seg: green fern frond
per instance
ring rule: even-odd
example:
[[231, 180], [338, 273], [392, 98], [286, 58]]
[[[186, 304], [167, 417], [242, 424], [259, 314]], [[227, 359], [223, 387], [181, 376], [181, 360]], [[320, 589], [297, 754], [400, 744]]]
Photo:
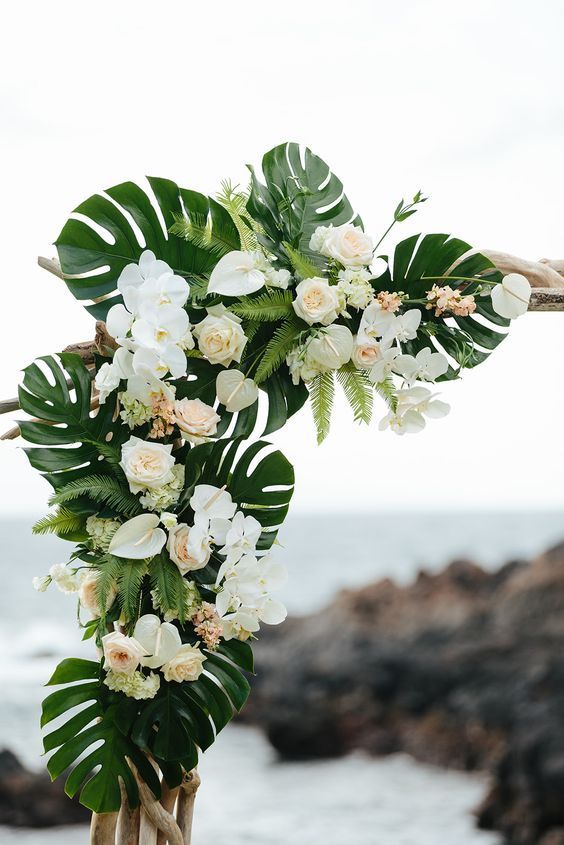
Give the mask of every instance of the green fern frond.
[[377, 392], [384, 400], [390, 409], [395, 413], [397, 409], [397, 396], [394, 384], [390, 377], [375, 385], [375, 389]]
[[144, 577], [147, 573], [147, 565], [145, 561], [131, 561], [123, 561], [119, 571], [117, 583], [118, 587], [118, 599], [124, 619], [128, 622], [136, 621], [139, 615], [140, 606], [141, 592]]
[[85, 524], [85, 517], [81, 515], [74, 513], [62, 506], [54, 513], [49, 514], [39, 520], [32, 526], [32, 534], [43, 534], [53, 533], [64, 538], [68, 535], [83, 531]]
[[49, 500], [49, 504], [63, 504], [74, 500], [82, 496], [86, 496], [95, 502], [102, 503], [126, 516], [131, 517], [141, 513], [142, 509], [136, 496], [124, 488], [116, 478], [106, 475], [88, 475], [70, 482], [53, 494]]
[[192, 275], [187, 278], [190, 288], [190, 298], [194, 303], [208, 296], [208, 285], [209, 281], [206, 277]]
[[293, 297], [291, 291], [278, 289], [274, 289], [263, 293], [253, 298], [245, 297], [230, 307], [231, 311], [241, 318], [262, 322], [273, 322], [291, 317], [294, 312], [292, 306]]
[[212, 227], [210, 220], [191, 213], [190, 219], [181, 213], [175, 212], [173, 216], [175, 221], [169, 229], [170, 233], [187, 241], [197, 248], [201, 249], [215, 256], [219, 259], [234, 249], [232, 243], [217, 230], [217, 226]]
[[317, 441], [320, 445], [329, 433], [334, 396], [334, 381], [333, 372], [321, 373], [314, 378], [308, 386], [310, 394], [310, 398], [314, 422], [317, 430]]
[[320, 275], [321, 271], [311, 260], [298, 250], [293, 248], [288, 242], [283, 242], [283, 246], [286, 253], [295, 273], [303, 279], [316, 277]]
[[296, 318], [291, 318], [277, 328], [265, 349], [264, 353], [253, 378], [256, 383], [259, 384], [266, 380], [272, 373], [280, 367], [295, 345], [298, 338], [304, 329], [303, 324]]
[[248, 191], [241, 191], [237, 190], [237, 186], [233, 186], [229, 179], [221, 181], [221, 189], [216, 196], [217, 202], [225, 208], [231, 217], [238, 231], [241, 243], [241, 249], [247, 251], [253, 251], [259, 248], [256, 233], [260, 231], [260, 227], [249, 218], [247, 213], [246, 206], [249, 196]]
[[163, 613], [171, 611], [177, 614], [180, 622], [184, 622], [186, 609], [184, 592], [185, 586], [182, 576], [178, 568], [170, 561], [166, 555], [162, 554], [153, 558], [149, 565], [149, 570], [152, 588], [155, 592], [156, 603]]
[[373, 404], [373, 388], [365, 371], [360, 370], [350, 362], [337, 371], [337, 378], [353, 411], [355, 422], [362, 422], [369, 424], [371, 420]]
[[251, 342], [259, 329], [261, 324], [258, 320], [245, 320], [243, 323], [243, 329], [245, 334], [247, 338], [247, 343]]

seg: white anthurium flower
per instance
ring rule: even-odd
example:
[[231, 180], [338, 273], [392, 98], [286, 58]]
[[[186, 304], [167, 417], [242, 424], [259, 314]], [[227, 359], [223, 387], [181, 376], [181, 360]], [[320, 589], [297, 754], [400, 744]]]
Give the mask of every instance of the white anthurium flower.
[[232, 369], [228, 369], [219, 373], [216, 380], [216, 394], [219, 402], [225, 406], [227, 411], [232, 412], [238, 412], [250, 406], [256, 402], [258, 397], [258, 387], [252, 379], [246, 377], [242, 372]]
[[[358, 335], [359, 341], [366, 342], [370, 339], [375, 339], [390, 335], [390, 330], [396, 319], [393, 313], [383, 310], [379, 302], [374, 301], [363, 311], [359, 327]], [[388, 345], [392, 342], [390, 338]]]
[[421, 312], [417, 309], [410, 309], [402, 315], [392, 317], [393, 321], [390, 325], [385, 336], [396, 339], [401, 343], [415, 338], [421, 321]]
[[380, 345], [380, 357], [372, 367], [369, 372], [369, 378], [374, 384], [378, 384], [386, 380], [394, 371], [394, 365], [396, 360], [400, 353], [398, 347], [382, 348]]
[[186, 279], [169, 272], [156, 277], [148, 278], [137, 290], [138, 313], [142, 317], [149, 316], [162, 307], [171, 305], [182, 309], [188, 300], [190, 289]]
[[115, 339], [125, 338], [130, 330], [135, 316], [128, 311], [124, 305], [120, 303], [113, 306], [109, 309], [106, 319], [106, 328], [111, 337]]
[[133, 323], [131, 331], [134, 339], [139, 346], [161, 352], [170, 345], [185, 341], [190, 325], [187, 312], [174, 305], [163, 305], [157, 309], [145, 308], [143, 312], [145, 316]]
[[307, 348], [307, 359], [309, 366], [313, 365], [317, 369], [336, 370], [350, 361], [353, 351], [354, 341], [352, 333], [346, 326], [338, 325], [330, 325], [309, 341]]
[[259, 521], [251, 516], [245, 516], [243, 512], [238, 511], [233, 518], [230, 526], [226, 533], [224, 547], [220, 550], [222, 554], [228, 556], [231, 561], [238, 561], [246, 554], [250, 552], [254, 552], [262, 531], [262, 527]]
[[491, 298], [493, 310], [499, 315], [508, 319], [513, 319], [525, 313], [528, 309], [531, 293], [531, 285], [526, 277], [517, 273], [510, 273], [503, 278], [501, 283], [492, 288], [491, 293]]
[[135, 314], [137, 313], [137, 291], [146, 280], [152, 278], [158, 278], [164, 274], [172, 273], [171, 269], [167, 263], [157, 258], [151, 250], [145, 250], [141, 255], [138, 264], [132, 263], [125, 266], [120, 275], [117, 285], [118, 289], [122, 295], [126, 306], [128, 310]]
[[109, 546], [109, 551], [113, 556], [135, 560], [140, 560], [153, 557], [161, 551], [167, 540], [166, 532], [159, 527], [159, 517], [155, 514], [143, 514], [133, 518], [122, 524], [113, 536]]
[[181, 638], [178, 629], [172, 624], [168, 622], [161, 622], [158, 616], [151, 614], [147, 614], [140, 617], [135, 626], [133, 636], [137, 642], [141, 644], [148, 656], [142, 657], [140, 661], [142, 666], [155, 669], [170, 661], [177, 653], [182, 644]]
[[266, 279], [265, 274], [257, 265], [257, 256], [254, 252], [232, 251], [221, 258], [212, 271], [208, 286], [208, 292], [226, 296], [240, 296], [249, 294], [257, 291], [265, 285]]
[[231, 519], [234, 515], [238, 506], [233, 501], [231, 496], [225, 487], [219, 488], [212, 485], [200, 484], [195, 487], [194, 492], [190, 500], [190, 505], [196, 515], [203, 513], [209, 521], [216, 518]]
[[133, 359], [133, 367], [136, 374], [143, 376], [149, 381], [161, 380], [170, 372], [173, 378], [180, 378], [186, 374], [187, 366], [186, 355], [180, 347], [174, 343], [170, 343], [159, 350], [144, 348], [136, 349]]
[[446, 357], [438, 352], [434, 352], [429, 346], [419, 351], [416, 356], [406, 355], [398, 355], [393, 364], [393, 370], [400, 375], [408, 382], [410, 386], [418, 379], [432, 382], [448, 371], [448, 361]]

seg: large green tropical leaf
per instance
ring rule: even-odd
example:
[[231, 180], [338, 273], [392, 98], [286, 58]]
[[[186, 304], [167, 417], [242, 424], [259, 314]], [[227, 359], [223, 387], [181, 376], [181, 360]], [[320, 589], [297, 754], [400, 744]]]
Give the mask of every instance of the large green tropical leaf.
[[288, 242], [293, 249], [298, 250], [316, 264], [320, 265], [320, 257], [309, 250], [309, 241], [317, 226], [339, 225], [350, 222], [362, 226], [361, 221], [343, 191], [343, 184], [330, 170], [329, 166], [307, 148], [302, 151], [297, 143], [283, 143], [266, 153], [262, 160], [263, 183], [251, 167], [251, 192], [247, 207], [250, 214], [263, 228], [264, 234], [259, 237], [266, 248], [292, 268], [292, 262], [281, 246], [282, 242]]
[[80, 300], [95, 300], [87, 309], [98, 319], [105, 319], [109, 307], [122, 299], [117, 293], [117, 281], [122, 270], [128, 263], [137, 262], [143, 249], [149, 249], [171, 266], [174, 272], [187, 278], [200, 277], [213, 269], [218, 257], [211, 244], [204, 239], [197, 243], [168, 233], [180, 216], [192, 220], [197, 227], [206, 229], [211, 235], [217, 229], [223, 241], [238, 250], [240, 241], [237, 229], [227, 211], [214, 200], [196, 192], [180, 188], [176, 183], [166, 179], [148, 177], [149, 189], [145, 190], [133, 182], [126, 182], [109, 188], [103, 193], [93, 195], [80, 204], [65, 225], [56, 241], [59, 258], [66, 283], [74, 296]]
[[[493, 281], [501, 281], [501, 275], [487, 257], [473, 251], [470, 244], [445, 234], [430, 234], [425, 236], [415, 235], [400, 242], [396, 247], [391, 265], [377, 281], [378, 288], [382, 290], [404, 291], [413, 299], [423, 299], [434, 284], [462, 289], [465, 295], [475, 293], [483, 276]], [[423, 319], [431, 323], [429, 330], [439, 351], [445, 352], [461, 366], [473, 367], [483, 362], [505, 337], [510, 321], [497, 315], [493, 310], [490, 298], [477, 295], [475, 316], [463, 317], [435, 318], [433, 312], [420, 305]], [[414, 354], [432, 342], [420, 334], [417, 339], [404, 344], [405, 351]], [[451, 367], [443, 379], [455, 378], [458, 371]]]
[[45, 725], [77, 706], [84, 707], [61, 726], [44, 737], [45, 752], [56, 750], [49, 760], [47, 768], [54, 779], [70, 768], [64, 789], [70, 797], [80, 791], [80, 801], [95, 813], [116, 812], [121, 804], [120, 780], [124, 783], [130, 807], [136, 807], [139, 802], [137, 784], [128, 761], [132, 762], [156, 796], [160, 794], [159, 780], [151, 764], [128, 735], [130, 724], [140, 703], [111, 693], [100, 682], [100, 663], [70, 658], [61, 663], [48, 683], [52, 685], [72, 684], [49, 695], [43, 702], [41, 725]]

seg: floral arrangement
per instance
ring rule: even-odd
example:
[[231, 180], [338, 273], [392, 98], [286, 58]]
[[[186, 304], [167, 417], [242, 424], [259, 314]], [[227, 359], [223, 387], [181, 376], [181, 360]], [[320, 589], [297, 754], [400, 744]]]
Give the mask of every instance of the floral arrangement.
[[252, 170], [248, 191], [239, 191], [226, 182], [215, 199], [152, 177], [145, 188], [124, 182], [79, 204], [56, 240], [62, 274], [69, 289], [104, 326], [92, 361], [70, 352], [44, 357], [25, 369], [19, 404], [33, 419], [20, 423], [30, 462], [51, 483], [53, 511], [35, 526], [36, 532], [53, 532], [75, 544], [68, 560], [34, 582], [42, 592], [51, 584], [78, 598], [79, 626], [98, 648], [99, 660], [67, 659], [59, 665], [49, 683], [62, 686], [43, 701], [43, 726], [81, 704], [83, 708], [44, 737], [52, 777], [70, 769], [65, 788], [98, 814], [118, 810], [122, 781], [131, 807], [139, 801], [138, 776], [158, 798], [161, 789], [155, 762], [167, 786], [174, 789], [248, 697], [253, 642], [263, 624], [279, 624], [287, 613], [276, 597], [287, 571], [270, 553], [291, 499], [295, 474], [286, 458], [260, 437], [278, 429], [310, 399], [320, 443], [328, 433], [336, 380], [340, 384], [358, 422], [370, 422], [375, 394], [385, 405], [379, 426], [400, 434], [416, 432], [449, 411], [434, 387], [483, 362], [504, 337], [510, 320], [527, 310], [531, 287], [517, 273], [502, 277], [490, 261], [463, 241], [441, 234], [410, 237], [397, 244], [391, 256], [378, 251], [394, 225], [408, 219], [426, 199], [419, 191], [409, 203], [400, 202], [383, 237], [376, 241], [366, 234], [339, 181], [320, 158], [294, 144], [283, 144], [264, 155], [261, 177]]

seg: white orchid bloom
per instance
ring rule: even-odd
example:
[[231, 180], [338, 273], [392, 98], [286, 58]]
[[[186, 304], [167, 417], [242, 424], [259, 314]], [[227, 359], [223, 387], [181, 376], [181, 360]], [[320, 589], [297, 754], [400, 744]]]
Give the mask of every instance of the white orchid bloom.
[[143, 514], [129, 520], [121, 525], [113, 536], [109, 546], [109, 553], [117, 557], [138, 560], [152, 558], [160, 552], [166, 543], [167, 537], [165, 531], [159, 528], [159, 517], [155, 514]]
[[182, 644], [181, 638], [178, 629], [172, 624], [168, 622], [161, 622], [158, 616], [151, 614], [147, 614], [140, 617], [135, 626], [133, 636], [137, 642], [141, 644], [148, 656], [141, 657], [141, 665], [153, 669], [158, 668], [171, 660], [176, 655]]
[[415, 410], [429, 418], [436, 419], [442, 418], [448, 414], [450, 410], [450, 406], [446, 403], [440, 400], [436, 399], [437, 394], [426, 388], [421, 386], [418, 386], [407, 389], [402, 389], [397, 392], [398, 402], [398, 410]]
[[421, 321], [421, 312], [417, 309], [411, 309], [401, 315], [395, 316], [384, 336], [390, 339], [395, 339], [401, 343], [414, 339], [417, 335], [417, 331]]
[[426, 424], [425, 419], [422, 414], [413, 409], [409, 409], [402, 413], [390, 411], [379, 423], [379, 430], [384, 430], [389, 427], [395, 434], [402, 435], [412, 433], [417, 433], [425, 428]]
[[257, 610], [259, 620], [270, 625], [277, 625], [282, 623], [287, 617], [287, 609], [281, 601], [274, 600], [269, 597], [265, 599], [265, 600]]
[[245, 516], [243, 512], [239, 511], [235, 514], [225, 536], [224, 545], [220, 552], [225, 555], [232, 561], [239, 561], [245, 554], [254, 552], [257, 544], [262, 532], [262, 527], [259, 521], [251, 516]]
[[186, 279], [169, 272], [157, 277], [148, 278], [137, 290], [137, 305], [139, 316], [144, 317], [165, 306], [170, 305], [182, 309], [188, 300], [190, 289]]
[[221, 619], [223, 630], [223, 638], [228, 641], [232, 639], [247, 640], [252, 634], [257, 632], [260, 628], [258, 617], [256, 610], [240, 607], [237, 611], [226, 614]]
[[137, 291], [147, 279], [154, 278], [158, 278], [164, 274], [169, 274], [173, 272], [166, 262], [156, 258], [155, 254], [150, 250], [145, 250], [141, 255], [138, 264], [132, 263], [125, 266], [118, 279], [117, 287], [123, 298], [126, 306], [133, 314], [137, 314]]
[[158, 350], [145, 348], [139, 348], [134, 352], [133, 367], [136, 374], [144, 377], [147, 381], [152, 382], [163, 379], [170, 372], [173, 378], [180, 378], [186, 374], [187, 366], [186, 355], [180, 347], [172, 342]]
[[369, 378], [372, 383], [378, 384], [384, 381], [391, 375], [394, 370], [395, 362], [400, 353], [399, 349], [395, 347], [385, 348], [380, 347], [380, 358], [371, 368], [369, 372]]
[[390, 334], [390, 329], [395, 323], [396, 317], [390, 312], [383, 310], [379, 302], [374, 301], [366, 308], [362, 314], [358, 333], [358, 337], [364, 342], [368, 339], [373, 340], [384, 336], [388, 337]]
[[434, 352], [429, 346], [419, 351], [416, 356], [408, 355], [399, 355], [395, 360], [393, 364], [394, 371], [400, 375], [407, 381], [410, 386], [418, 379], [433, 382], [448, 370], [448, 361], [446, 357], [438, 352]]
[[254, 252], [232, 251], [221, 258], [212, 271], [208, 286], [208, 292], [228, 296], [240, 296], [249, 294], [257, 291], [265, 285], [266, 280], [265, 273], [256, 265], [261, 263]]
[[196, 515], [202, 514], [209, 520], [217, 518], [230, 519], [234, 516], [237, 506], [233, 501], [231, 496], [225, 488], [220, 488], [206, 484], [200, 484], [195, 487], [194, 492], [190, 500], [190, 504]]
[[128, 399], [131, 401], [135, 400], [146, 406], [151, 407], [154, 398], [158, 398], [162, 396], [169, 401], [173, 401], [175, 397], [175, 389], [165, 382], [151, 375], [139, 375], [135, 374], [128, 378], [126, 394]]
[[491, 293], [491, 298], [493, 310], [499, 315], [508, 319], [513, 319], [525, 313], [528, 309], [531, 293], [531, 285], [526, 277], [517, 273], [510, 273], [504, 277], [501, 283], [492, 288]]
[[[188, 315], [186, 311], [174, 305], [163, 305], [157, 309], [145, 307], [143, 311], [145, 317], [135, 320], [131, 329], [132, 337], [139, 346], [161, 352], [171, 344], [185, 343], [190, 327]], [[192, 347], [194, 342], [192, 338]]]
[[256, 402], [258, 398], [258, 387], [252, 379], [246, 377], [240, 370], [226, 369], [219, 373], [216, 380], [216, 394], [220, 403], [224, 405], [227, 411], [232, 412], [238, 412], [250, 406]]

